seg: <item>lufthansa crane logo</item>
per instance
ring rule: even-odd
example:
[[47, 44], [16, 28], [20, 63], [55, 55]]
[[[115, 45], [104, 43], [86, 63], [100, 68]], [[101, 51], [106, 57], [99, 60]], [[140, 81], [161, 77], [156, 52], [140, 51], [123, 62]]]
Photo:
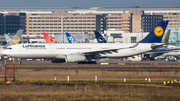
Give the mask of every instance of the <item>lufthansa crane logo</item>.
[[11, 45], [18, 44], [20, 42], [20, 38], [18, 36], [14, 35], [12, 39], [11, 38], [10, 42]]
[[104, 42], [104, 38], [100, 37], [99, 36], [98, 40], [101, 44], [102, 43]]
[[162, 36], [164, 32], [163, 28], [159, 26], [157, 26], [154, 30], [155, 35], [158, 37]]

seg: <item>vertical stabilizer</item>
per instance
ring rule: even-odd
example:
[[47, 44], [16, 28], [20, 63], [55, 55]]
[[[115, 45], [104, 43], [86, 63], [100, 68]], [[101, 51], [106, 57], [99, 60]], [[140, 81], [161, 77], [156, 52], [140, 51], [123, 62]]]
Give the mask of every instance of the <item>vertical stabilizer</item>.
[[169, 29], [165, 37], [164, 38], [163, 42], [161, 42], [167, 44], [167, 45], [166, 47], [165, 45], [166, 49], [169, 43], [169, 41], [170, 31]]
[[67, 32], [65, 32], [66, 37], [68, 41], [68, 43], [77, 43], [75, 39], [76, 38], [74, 38]]
[[162, 39], [163, 36], [169, 21], [161, 20], [163, 21], [160, 21], [146, 37], [140, 41], [138, 42], [141, 43], [161, 43]]
[[13, 36], [9, 42], [9, 43], [6, 44], [5, 47], [16, 44], [20, 44], [19, 43], [22, 39], [22, 37], [23, 29], [19, 29], [21, 30], [18, 30], [16, 34]]
[[107, 42], [104, 38], [98, 31], [94, 31], [96, 38], [98, 43], [107, 43]]
[[46, 43], [55, 43], [52, 39], [47, 33], [43, 32], [43, 33]]
[[163, 42], [162, 43], [168, 44], [170, 34], [170, 30], [169, 29], [165, 37], [164, 38]]

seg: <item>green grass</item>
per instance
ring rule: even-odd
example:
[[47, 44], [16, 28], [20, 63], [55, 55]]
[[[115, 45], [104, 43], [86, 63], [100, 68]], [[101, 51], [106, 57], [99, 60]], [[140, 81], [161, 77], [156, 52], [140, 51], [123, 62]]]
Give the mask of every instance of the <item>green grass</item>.
[[[126, 83], [162, 83], [162, 85], [164, 81], [171, 81], [175, 79], [178, 80], [178, 78], [172, 78], [174, 79], [170, 78], [151, 78], [151, 82], [150, 82], [146, 80], [144, 79], [146, 78], [126, 78]], [[33, 78], [23, 77], [16, 77], [15, 79], [19, 81], [55, 81], [54, 77], [37, 77]], [[95, 82], [95, 78], [93, 77], [69, 77], [69, 81], [72, 82]], [[97, 78], [97, 82], [117, 82], [119, 83], [124, 82], [124, 78]], [[56, 77], [56, 81], [61, 81], [65, 82], [67, 81], [67, 77]], [[11, 80], [14, 78], [7, 78], [7, 80]], [[2, 81], [5, 79], [1, 78], [0, 77], [0, 81]]]

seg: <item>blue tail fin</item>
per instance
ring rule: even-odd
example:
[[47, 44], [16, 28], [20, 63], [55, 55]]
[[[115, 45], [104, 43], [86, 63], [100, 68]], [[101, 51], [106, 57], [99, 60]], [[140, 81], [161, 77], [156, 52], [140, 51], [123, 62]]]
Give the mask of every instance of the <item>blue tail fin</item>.
[[68, 43], [77, 43], [75, 39], [75, 38], [72, 37], [69, 33], [65, 32], [66, 37], [68, 41]]
[[104, 38], [98, 31], [94, 31], [96, 38], [98, 43], [107, 43], [107, 42]]
[[167, 26], [169, 21], [161, 20], [163, 21], [160, 21], [146, 37], [140, 41], [138, 42], [141, 43], [161, 43], [161, 41]]

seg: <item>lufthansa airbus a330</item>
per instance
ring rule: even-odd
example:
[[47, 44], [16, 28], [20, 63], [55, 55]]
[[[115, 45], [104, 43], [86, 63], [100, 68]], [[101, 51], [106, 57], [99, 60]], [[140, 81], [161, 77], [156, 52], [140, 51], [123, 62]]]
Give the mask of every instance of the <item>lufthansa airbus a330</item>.
[[20, 44], [14, 45], [7, 47], [8, 48], [3, 51], [3, 54], [14, 57], [23, 58], [51, 58], [53, 63], [54, 62], [65, 62], [63, 61], [70, 62], [75, 62], [90, 61], [93, 59], [101, 58], [106, 57], [115, 57], [119, 58], [120, 57], [131, 56], [149, 51], [155, 49], [160, 46], [164, 45], [161, 41], [165, 30], [167, 26], [168, 22], [169, 21], [160, 21], [155, 27], [144, 39], [137, 43], [79, 43], [75, 44], [63, 43], [34, 43]]

